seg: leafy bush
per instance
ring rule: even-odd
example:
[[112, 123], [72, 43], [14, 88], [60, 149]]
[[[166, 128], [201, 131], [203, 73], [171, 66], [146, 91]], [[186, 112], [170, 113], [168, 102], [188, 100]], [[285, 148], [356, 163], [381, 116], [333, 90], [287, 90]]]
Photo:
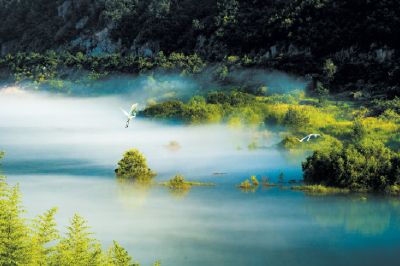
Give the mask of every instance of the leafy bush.
[[284, 123], [289, 127], [293, 128], [297, 128], [305, 125], [309, 123], [310, 119], [307, 111], [303, 108], [297, 108], [293, 106], [289, 106], [288, 110], [285, 116]]
[[372, 102], [373, 106], [374, 114], [377, 116], [383, 113], [387, 110], [389, 109], [392, 110], [398, 114], [400, 114], [400, 98], [396, 96], [395, 97], [393, 100], [381, 100], [383, 99], [378, 100], [376, 99]]
[[181, 176], [181, 174], [177, 175], [175, 175], [173, 179], [169, 179], [169, 186], [170, 188], [185, 189], [190, 189], [191, 186], [190, 186], [189, 182], [185, 181], [184, 180], [184, 176]]
[[131, 149], [125, 152], [124, 156], [118, 163], [119, 167], [116, 170], [116, 175], [118, 178], [133, 179], [137, 181], [144, 182], [151, 182], [157, 175], [156, 173], [152, 172], [150, 168], [147, 167], [146, 162], [146, 158], [140, 153], [138, 149]]
[[231, 105], [234, 106], [244, 106], [249, 105], [255, 102], [256, 102], [256, 97], [247, 93], [238, 92], [231, 94]]
[[353, 137], [357, 140], [363, 139], [366, 136], [367, 132], [366, 128], [361, 119], [356, 119], [350, 127], [352, 129], [353, 133]]
[[177, 117], [181, 116], [182, 112], [182, 108], [184, 105], [181, 101], [173, 100], [169, 100], [171, 101], [166, 101], [162, 103], [154, 104], [147, 107], [144, 110], [145, 115], [149, 117], [157, 118], [161, 117], [164, 118], [168, 117], [169, 118]]
[[253, 150], [254, 149], [258, 149], [259, 147], [259, 146], [258, 142], [254, 141], [252, 143], [248, 145], [248, 149]]
[[323, 107], [327, 105], [327, 99], [329, 94], [329, 90], [328, 90], [322, 86], [324, 85], [320, 82], [317, 82], [316, 86], [315, 91], [318, 96], [319, 103], [319, 106]]
[[237, 185], [236, 188], [249, 189], [250, 189], [252, 185], [249, 180], [245, 180], [247, 181], [241, 183], [241, 185]]
[[230, 104], [231, 102], [230, 97], [226, 94], [223, 92], [212, 92], [208, 94], [207, 99], [207, 103], [212, 104], [223, 104], [227, 103]]
[[400, 163], [399, 155], [385, 147], [382, 142], [368, 139], [365, 139], [354, 145], [347, 144], [344, 146], [340, 144], [332, 147], [313, 151], [312, 155], [308, 157], [306, 162], [302, 162], [303, 177], [306, 183], [313, 184], [321, 184], [322, 182], [329, 186], [333, 186], [354, 189], [381, 190], [389, 189], [400, 184], [400, 173], [399, 169]]
[[252, 175], [254, 176], [251, 176], [251, 181], [252, 181], [254, 186], [258, 186], [259, 185], [259, 181], [257, 180], [256, 176]]
[[[283, 135], [283, 139], [277, 144], [277, 147], [281, 149], [289, 149], [298, 147], [301, 143], [297, 140], [295, 136], [293, 136]], [[301, 136], [296, 136], [299, 137], [301, 138]]]

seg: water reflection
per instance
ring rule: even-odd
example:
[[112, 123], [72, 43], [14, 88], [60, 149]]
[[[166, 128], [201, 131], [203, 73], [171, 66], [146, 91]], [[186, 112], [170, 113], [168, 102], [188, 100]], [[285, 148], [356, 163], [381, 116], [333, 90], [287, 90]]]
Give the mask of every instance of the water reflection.
[[366, 201], [362, 200], [360, 195], [336, 196], [310, 196], [309, 194], [303, 208], [319, 225], [324, 227], [341, 226], [349, 233], [358, 233], [370, 235], [376, 235], [384, 233], [391, 225], [400, 229], [399, 225], [400, 217], [400, 199], [391, 197], [386, 198], [372, 195], [368, 196]]
[[132, 180], [117, 179], [118, 184], [116, 189], [119, 201], [128, 209], [134, 209], [143, 207], [146, 202], [146, 198], [151, 194], [154, 189], [154, 187], [148, 184], [144, 183], [136, 182]]
[[190, 191], [190, 187], [189, 189], [173, 188], [169, 188], [169, 195], [175, 199], [178, 200], [182, 200], [186, 194], [188, 194]]

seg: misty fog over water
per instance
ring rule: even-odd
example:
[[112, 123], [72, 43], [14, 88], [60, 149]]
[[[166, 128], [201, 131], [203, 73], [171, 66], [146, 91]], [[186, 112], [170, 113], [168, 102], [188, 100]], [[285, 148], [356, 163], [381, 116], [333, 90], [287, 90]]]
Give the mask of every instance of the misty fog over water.
[[[125, 129], [126, 118], [118, 107], [128, 109], [135, 100], [125, 97], [69, 98], [46, 94], [21, 92], [0, 95], [0, 149], [7, 152], [3, 159], [1, 169], [11, 185], [18, 183], [23, 194], [23, 204], [29, 212], [27, 217], [32, 218], [55, 206], [60, 207], [55, 219], [61, 232], [75, 212], [83, 216], [104, 247], [109, 246], [115, 240], [128, 251], [131, 257], [142, 265], [149, 265], [157, 260], [163, 260], [162, 265], [390, 265], [400, 259], [400, 201], [371, 195], [364, 204], [352, 196], [307, 196], [299, 192], [260, 188], [254, 193], [245, 193], [234, 187], [255, 174], [261, 182], [261, 175], [268, 174], [275, 183], [280, 173], [285, 173], [285, 179], [302, 179], [301, 162], [306, 157], [290, 160], [275, 149], [247, 150], [246, 146], [254, 140], [250, 132], [229, 130], [225, 125], [191, 126], [168, 124], [137, 117], [130, 122], [129, 128]], [[189, 181], [215, 183], [216, 187], [194, 187], [181, 195], [170, 194], [169, 187], [138, 185], [129, 182], [121, 183], [115, 179], [114, 170], [127, 149], [139, 149], [151, 169], [158, 174], [154, 182], [167, 181], [179, 172]], [[280, 139], [256, 139], [261, 146], [274, 146]], [[182, 148], [172, 150], [166, 147], [170, 141], [177, 141]], [[238, 144], [245, 149], [237, 150]], [[217, 172], [225, 175], [212, 175]]]

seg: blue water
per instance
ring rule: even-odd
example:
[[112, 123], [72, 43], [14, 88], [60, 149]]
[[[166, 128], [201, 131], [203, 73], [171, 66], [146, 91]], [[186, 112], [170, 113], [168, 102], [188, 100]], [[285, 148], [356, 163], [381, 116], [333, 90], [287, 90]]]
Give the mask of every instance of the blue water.
[[[285, 180], [302, 178], [300, 162], [306, 157], [281, 153], [274, 149], [250, 151], [245, 147], [254, 140], [265, 146], [272, 145], [279, 137], [260, 138], [257, 133], [228, 130], [225, 126], [205, 127], [168, 126], [138, 118], [131, 122], [129, 128], [125, 130], [125, 119], [118, 106], [125, 104], [123, 99], [100, 99], [74, 100], [24, 95], [0, 98], [0, 150], [6, 151], [1, 168], [12, 186], [18, 182], [23, 195], [23, 204], [29, 212], [29, 219], [55, 206], [59, 207], [56, 219], [59, 231], [64, 232], [69, 219], [75, 212], [85, 218], [104, 248], [111, 245], [114, 240], [127, 249], [134, 260], [143, 265], [150, 265], [159, 259], [165, 265], [397, 265], [400, 258], [400, 199], [375, 195], [307, 195], [301, 192], [260, 187], [254, 191], [243, 191], [234, 187], [255, 174], [261, 182], [261, 175], [269, 175], [275, 183], [280, 173], [285, 173]], [[175, 193], [167, 187], [138, 185], [130, 182], [120, 183], [115, 178], [113, 172], [124, 151], [136, 147], [147, 159], [147, 165], [159, 174], [154, 181], [165, 181], [180, 173], [185, 176], [185, 180], [215, 183], [216, 187], [194, 187], [184, 193]], [[182, 146], [177, 151], [165, 147], [172, 139]], [[239, 144], [245, 149], [236, 150]], [[367, 197], [366, 201], [361, 201], [361, 196]], [[216, 172], [227, 174], [212, 175]]]

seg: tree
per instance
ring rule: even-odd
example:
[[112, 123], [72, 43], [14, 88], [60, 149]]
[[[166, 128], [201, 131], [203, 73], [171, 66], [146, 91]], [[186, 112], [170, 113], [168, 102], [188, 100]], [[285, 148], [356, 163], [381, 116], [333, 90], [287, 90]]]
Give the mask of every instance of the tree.
[[325, 106], [327, 103], [327, 98], [329, 94], [329, 90], [325, 88], [321, 82], [317, 82], [316, 85], [315, 92], [316, 92], [318, 96], [319, 104], [321, 106]]
[[284, 176], [282, 172], [279, 176], [279, 179], [283, 181], [283, 179], [285, 175]]
[[0, 202], [0, 265], [15, 265], [26, 264], [28, 257], [28, 247], [26, 241], [28, 237], [28, 229], [25, 223], [25, 219], [21, 218], [19, 214], [26, 213], [22, 206], [18, 205], [22, 202], [20, 200], [22, 195], [19, 190], [19, 184], [15, 185], [12, 189], [8, 189], [8, 184], [3, 181], [1, 177]]
[[399, 172], [400, 163], [399, 154], [393, 152], [386, 148], [382, 142], [369, 139], [364, 139], [354, 145], [349, 144], [343, 145], [339, 144], [332, 147], [313, 151], [312, 155], [308, 157], [306, 162], [302, 162], [303, 177], [306, 182], [312, 184], [320, 184], [322, 182], [329, 186], [333, 186], [354, 189], [361, 189], [381, 191], [396, 189], [400, 185]]
[[227, 95], [223, 92], [210, 92], [207, 97], [207, 103], [212, 104], [219, 104], [217, 103], [223, 104], [227, 103], [230, 104], [230, 99], [228, 95]]
[[127, 251], [125, 249], [118, 245], [116, 241], [113, 241], [114, 244], [112, 248], [111, 245], [108, 250], [105, 253], [105, 261], [106, 265], [115, 266], [140, 266], [138, 263], [134, 262], [132, 264], [132, 259], [129, 255]]
[[307, 112], [303, 107], [302, 109], [293, 107], [294, 106], [289, 106], [288, 110], [285, 116], [284, 123], [289, 127], [293, 128], [297, 128], [305, 125], [309, 123], [309, 117]]
[[329, 84], [334, 78], [334, 74], [336, 73], [337, 69], [337, 68], [331, 60], [332, 59], [327, 59], [324, 65], [323, 70], [323, 75], [325, 82], [329, 89]]
[[367, 131], [361, 119], [356, 119], [350, 127], [352, 129], [353, 133], [353, 137], [357, 140], [359, 140], [363, 138], [367, 135]]
[[55, 253], [55, 246], [48, 246], [47, 244], [53, 241], [60, 239], [60, 237], [58, 234], [58, 230], [54, 227], [58, 225], [54, 221], [54, 216], [59, 208], [55, 207], [46, 212], [43, 216], [41, 215], [35, 216], [38, 217], [31, 222], [33, 222], [32, 226], [33, 230], [31, 231], [29, 243], [30, 249], [30, 259], [31, 265], [47, 265], [48, 257]]
[[151, 171], [151, 169], [147, 167], [146, 158], [140, 153], [138, 149], [131, 149], [125, 152], [124, 156], [118, 163], [119, 167], [116, 170], [116, 176], [120, 178], [133, 179], [143, 182], [151, 182], [155, 178], [157, 174]]
[[97, 239], [91, 238], [89, 236], [95, 233], [89, 233], [85, 230], [92, 228], [84, 225], [88, 222], [84, 221], [82, 217], [76, 214], [70, 220], [71, 225], [66, 227], [70, 232], [66, 233], [67, 237], [61, 239], [59, 243], [55, 248], [55, 254], [50, 257], [50, 265], [86, 265], [95, 266], [100, 265], [102, 257], [101, 245], [99, 244]]

